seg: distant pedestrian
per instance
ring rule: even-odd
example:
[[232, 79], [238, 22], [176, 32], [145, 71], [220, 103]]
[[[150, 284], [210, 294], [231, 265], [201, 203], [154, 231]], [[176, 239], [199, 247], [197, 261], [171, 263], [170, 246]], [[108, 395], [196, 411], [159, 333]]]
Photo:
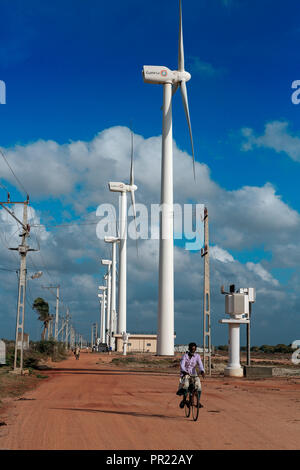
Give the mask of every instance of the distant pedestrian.
[[76, 360], [79, 360], [80, 352], [80, 348], [77, 346], [74, 351], [74, 353]]

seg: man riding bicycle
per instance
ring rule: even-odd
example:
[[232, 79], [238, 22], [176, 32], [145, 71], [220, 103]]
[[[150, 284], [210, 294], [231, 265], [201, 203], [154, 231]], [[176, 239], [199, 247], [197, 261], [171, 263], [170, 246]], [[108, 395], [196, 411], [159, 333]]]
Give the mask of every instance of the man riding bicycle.
[[[194, 377], [195, 383], [195, 388], [198, 392], [199, 400], [200, 403], [201, 389], [201, 383], [196, 371], [196, 367], [198, 366], [200, 370], [201, 375], [204, 379], [205, 376], [203, 364], [201, 360], [200, 356], [196, 351], [197, 345], [193, 342], [189, 343], [188, 350], [182, 357], [180, 363], [180, 379], [179, 388], [176, 395], [184, 395], [182, 400], [179, 405], [181, 409], [185, 406], [188, 390], [190, 383], [190, 379]], [[199, 406], [202, 407], [202, 405]]]

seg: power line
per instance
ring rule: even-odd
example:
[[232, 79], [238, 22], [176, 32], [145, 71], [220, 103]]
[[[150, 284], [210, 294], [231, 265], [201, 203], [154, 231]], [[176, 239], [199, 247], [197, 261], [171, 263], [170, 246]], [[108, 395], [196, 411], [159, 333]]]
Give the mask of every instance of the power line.
[[16, 175], [12, 168], [8, 162], [2, 150], [0, 148], [0, 153], [2, 156], [7, 165], [12, 173], [14, 177], [18, 183], [19, 185], [28, 197], [28, 193], [24, 186]]
[[0, 267], [0, 270], [14, 272], [18, 271], [18, 268], [12, 269]]
[[9, 196], [9, 192], [7, 188], [1, 183], [0, 182], [0, 187], [2, 187], [8, 194]]

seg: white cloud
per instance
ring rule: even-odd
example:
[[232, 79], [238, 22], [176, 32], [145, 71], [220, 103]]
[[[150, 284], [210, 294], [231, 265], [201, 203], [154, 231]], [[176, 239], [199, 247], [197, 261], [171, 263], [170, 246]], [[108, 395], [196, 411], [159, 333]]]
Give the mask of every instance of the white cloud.
[[[67, 210], [67, 223], [75, 224], [58, 228], [48, 226], [58, 218], [52, 213], [46, 217], [46, 213], [32, 210], [30, 246], [36, 246], [35, 234], [37, 234], [42, 251], [28, 254], [28, 270], [43, 270], [44, 274], [42, 280], [31, 281], [29, 294], [31, 301], [36, 296], [47, 295], [39, 289], [40, 282], [63, 285], [61, 291], [65, 304], [70, 305], [73, 319], [79, 319], [84, 314], [85, 321], [94, 321], [99, 314], [97, 287], [104, 272], [99, 259], [109, 257], [110, 253], [107, 245], [96, 237], [96, 208], [101, 203], [113, 203], [117, 209], [118, 199], [116, 194], [108, 192], [107, 181], [128, 181], [130, 162], [130, 129], [118, 126], [102, 131], [89, 142], [75, 141], [61, 145], [52, 141], [41, 141], [5, 150], [6, 156], [30, 193], [31, 198], [60, 199], [61, 217]], [[265, 250], [273, 252], [272, 263], [285, 264], [284, 247], [289, 246], [289, 260], [299, 260], [300, 245], [299, 240], [300, 218], [299, 213], [287, 205], [271, 184], [267, 183], [261, 187], [245, 186], [233, 191], [227, 191], [212, 180], [208, 165], [196, 162], [196, 185], [193, 180], [192, 157], [180, 150], [174, 141], [174, 202], [182, 204], [192, 201], [203, 203], [208, 207], [210, 227], [212, 307], [217, 318], [224, 310], [223, 299], [219, 292], [220, 286], [235, 283], [238, 287], [257, 286], [266, 290], [262, 300], [258, 299], [256, 309], [263, 309], [271, 300], [268, 291], [270, 287], [286, 296], [282, 288], [261, 263], [241, 264], [230, 254], [230, 250], [241, 250], [264, 246]], [[158, 277], [158, 240], [139, 241], [139, 258], [133, 240], [128, 240], [128, 321], [152, 319], [156, 316]], [[191, 318], [201, 312], [203, 285], [203, 265], [200, 253], [191, 253], [176, 246], [174, 252], [175, 282], [175, 308], [181, 318]], [[161, 138], [134, 135], [135, 173], [137, 186], [136, 201], [147, 204], [160, 202]], [[0, 210], [2, 237], [6, 236], [6, 245], [1, 243], [0, 254], [2, 266], [19, 266], [18, 253], [8, 251], [6, 246], [17, 246], [19, 240], [17, 226]], [[16, 280], [9, 282], [4, 280], [2, 285], [9, 290], [1, 293], [3, 303], [9, 300], [11, 311], [15, 311], [14, 293]], [[71, 220], [73, 210], [80, 212], [83, 219], [89, 219], [94, 225], [80, 225]], [[0, 171], [4, 178], [15, 184], [13, 179], [4, 162], [0, 160]], [[14, 210], [22, 218], [22, 209], [20, 205]]]
[[192, 74], [196, 74], [202, 77], [207, 78], [213, 78], [218, 77], [225, 74], [226, 72], [227, 71], [223, 68], [219, 67], [218, 68], [209, 63], [202, 60], [198, 57], [193, 56], [193, 57], [189, 58], [191, 59], [190, 69]]
[[262, 280], [275, 286], [279, 286], [279, 282], [259, 263], [247, 262], [246, 265], [248, 269], [258, 275]]
[[213, 258], [224, 263], [232, 262], [235, 260], [234, 259], [230, 253], [220, 247], [216, 245], [210, 247], [210, 253], [212, 257]]
[[247, 151], [251, 150], [255, 147], [261, 148], [261, 147], [273, 149], [278, 153], [282, 152], [286, 153], [289, 157], [295, 161], [300, 161], [300, 137], [292, 135], [288, 128], [288, 122], [282, 121], [273, 121], [265, 125], [265, 131], [263, 135], [259, 136], [255, 136], [253, 130], [249, 128], [242, 128], [242, 135], [246, 138], [242, 145], [242, 150]]

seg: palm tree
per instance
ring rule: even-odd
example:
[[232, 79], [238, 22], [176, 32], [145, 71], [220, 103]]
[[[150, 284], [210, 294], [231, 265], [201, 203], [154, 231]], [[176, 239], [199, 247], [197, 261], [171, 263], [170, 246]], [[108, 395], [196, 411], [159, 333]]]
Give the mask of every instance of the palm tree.
[[32, 308], [36, 311], [39, 316], [38, 319], [43, 322], [44, 327], [41, 336], [42, 341], [44, 341], [47, 328], [48, 328], [49, 322], [51, 320], [51, 316], [49, 313], [49, 305], [43, 298], [37, 297], [34, 301]]

